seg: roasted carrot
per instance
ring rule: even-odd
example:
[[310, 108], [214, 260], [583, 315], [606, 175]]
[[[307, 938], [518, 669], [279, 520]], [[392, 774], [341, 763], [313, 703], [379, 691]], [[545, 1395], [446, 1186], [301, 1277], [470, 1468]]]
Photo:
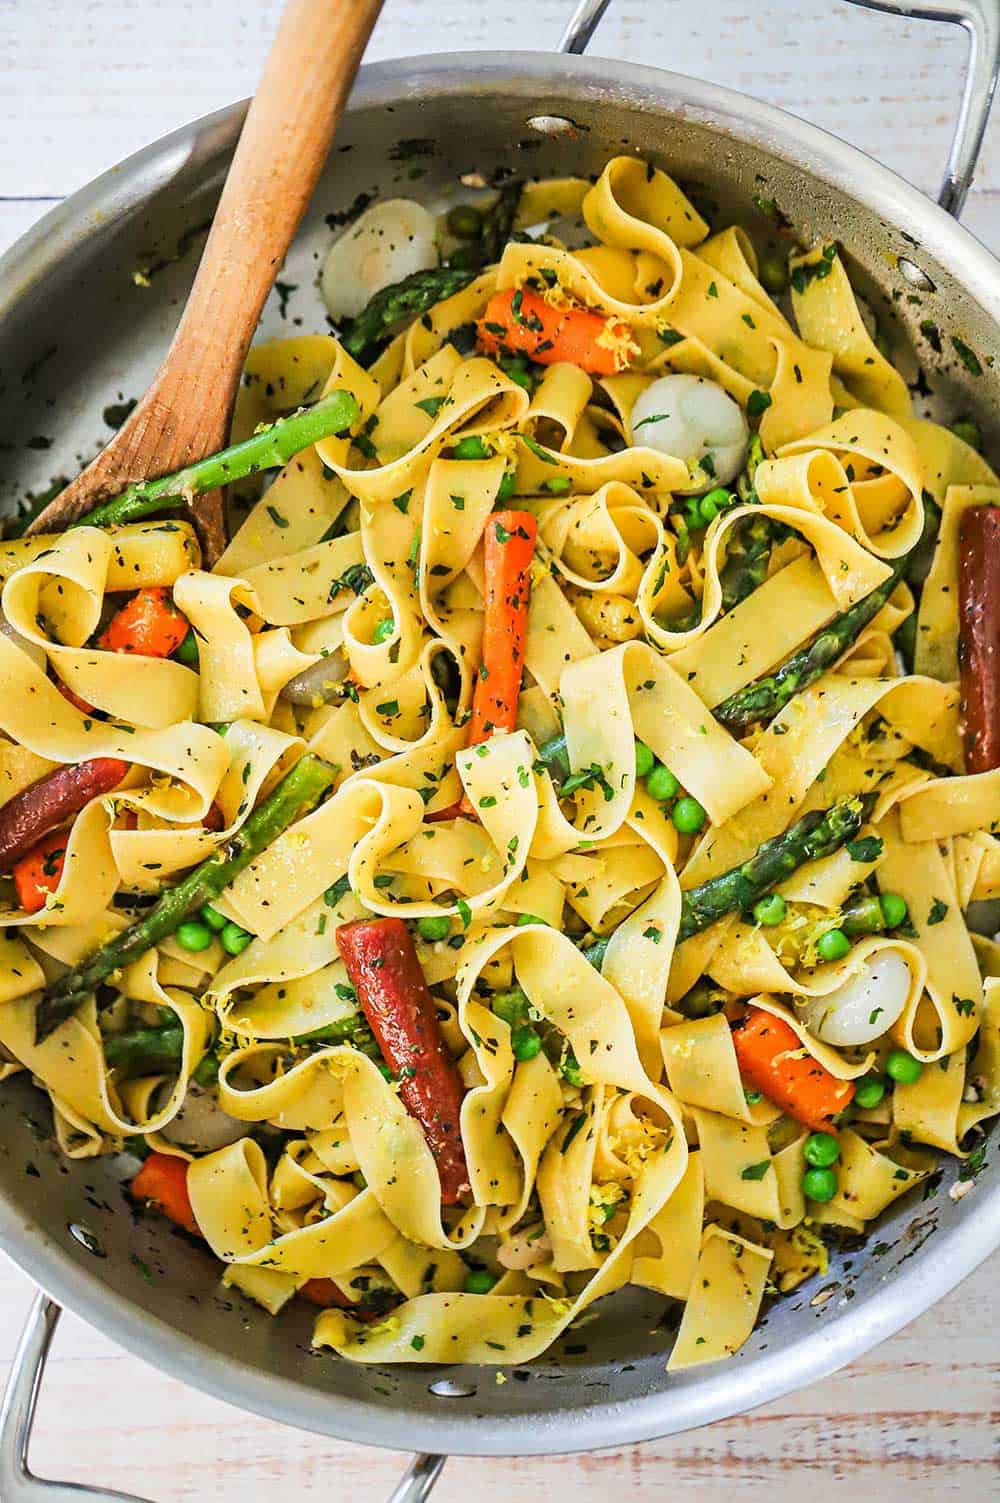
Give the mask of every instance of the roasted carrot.
[[131, 1183], [130, 1192], [132, 1198], [151, 1206], [194, 1235], [201, 1235], [191, 1204], [186, 1184], [188, 1161], [172, 1155], [151, 1153]]
[[189, 622], [176, 608], [166, 587], [147, 587], [138, 591], [112, 618], [98, 640], [98, 645], [105, 650], [161, 658], [166, 658], [177, 649], [187, 634]]
[[12, 874], [20, 906], [28, 913], [38, 912], [44, 908], [47, 896], [57, 889], [63, 873], [68, 835], [68, 830], [63, 829], [51, 832], [14, 865]]
[[498, 732], [510, 732], [515, 726], [524, 660], [530, 590], [530, 575], [537, 533], [537, 520], [529, 511], [497, 511], [488, 518], [484, 535], [485, 596], [481, 666], [474, 690], [468, 745], [476, 745]]
[[491, 355], [503, 350], [513, 353], [522, 352], [539, 364], [570, 363], [593, 375], [610, 376], [627, 368], [631, 355], [628, 325], [577, 305], [554, 306], [528, 287], [494, 293], [477, 327], [477, 338], [480, 350]]
[[91, 799], [115, 788], [128, 773], [129, 763], [116, 758], [94, 758], [82, 763], [60, 767], [21, 790], [0, 807], [0, 872], [9, 872], [20, 859], [30, 855], [40, 838], [80, 811]]
[[408, 1111], [419, 1123], [438, 1167], [442, 1204], [454, 1204], [471, 1188], [460, 1126], [464, 1088], [455, 1062], [447, 1048], [437, 1016], [437, 1007], [429, 991], [409, 930], [400, 918], [386, 917], [349, 923], [338, 927], [335, 940], [360, 1004], [389, 1067], [399, 1079], [399, 1096]]
[[805, 1051], [793, 1029], [783, 1020], [759, 1008], [750, 1007], [746, 1019], [732, 1034], [740, 1071], [747, 1082], [790, 1116], [814, 1130], [827, 1129], [832, 1118], [849, 1104], [854, 1094], [854, 1084], [836, 1078]]
[[64, 681], [57, 678], [53, 681], [59, 693], [72, 705], [84, 715], [89, 715], [93, 713], [94, 707], [82, 698], [74, 693]]
[[1000, 507], [986, 505], [971, 507], [963, 512], [960, 524], [959, 573], [961, 690], [964, 719], [965, 772], [979, 773], [1000, 767]]

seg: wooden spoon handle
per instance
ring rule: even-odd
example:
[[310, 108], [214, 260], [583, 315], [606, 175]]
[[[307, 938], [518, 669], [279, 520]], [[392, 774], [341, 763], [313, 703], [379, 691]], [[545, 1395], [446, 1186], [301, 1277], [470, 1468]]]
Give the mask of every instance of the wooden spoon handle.
[[166, 363], [202, 380], [210, 388], [220, 382], [231, 382], [234, 392], [265, 301], [314, 190], [382, 0], [289, 0], [236, 150], [192, 290]]
[[[264, 303], [317, 182], [367, 42], [384, 0], [288, 0], [258, 91], [251, 104], [182, 319], [162, 365], [132, 415], [105, 450], [34, 520], [30, 532], [60, 529], [83, 515], [99, 500], [132, 482], [162, 475], [199, 459], [225, 444], [241, 372]], [[207, 564], [215, 561], [224, 545], [221, 498], [200, 496], [195, 511]]]

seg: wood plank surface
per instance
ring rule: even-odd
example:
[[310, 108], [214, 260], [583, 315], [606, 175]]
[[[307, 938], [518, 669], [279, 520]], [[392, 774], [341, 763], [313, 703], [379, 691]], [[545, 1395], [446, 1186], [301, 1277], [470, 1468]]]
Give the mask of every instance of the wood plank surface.
[[[448, 1503], [537, 1503], [538, 1498], [600, 1503], [624, 1486], [635, 1503], [727, 1503], [732, 1496], [775, 1503], [831, 1503], [867, 1492], [884, 1503], [933, 1503], [958, 1497], [978, 1503], [1000, 1498], [999, 1255], [965, 1285], [889, 1342], [835, 1377], [744, 1417], [659, 1443], [578, 1457], [451, 1462], [434, 1497]], [[280, 6], [273, 0], [5, 0], [0, 6], [0, 251], [67, 193], [158, 135], [252, 91]], [[826, 0], [765, 0], [753, 6], [714, 0], [617, 0], [597, 34], [591, 51], [704, 77], [768, 100], [842, 135], [930, 192], [940, 178], [960, 94], [966, 41], [950, 27], [869, 13]], [[162, 1502], [209, 1499], [219, 1503], [268, 1503], [285, 1496], [377, 1503], [388, 1497], [404, 1463], [399, 1456], [315, 1437], [251, 1417], [196, 1393], [125, 1353], [70, 1316], [59, 1329], [40, 1404], [33, 1465], [40, 1472], [114, 1487]], [[368, 56], [375, 58], [458, 48], [545, 49], [554, 47], [571, 5], [564, 0], [388, 0]], [[992, 249], [1000, 249], [1000, 111], [990, 129], [965, 221]], [[0, 1267], [0, 1378], [6, 1373], [32, 1293], [28, 1277], [4, 1262]]]

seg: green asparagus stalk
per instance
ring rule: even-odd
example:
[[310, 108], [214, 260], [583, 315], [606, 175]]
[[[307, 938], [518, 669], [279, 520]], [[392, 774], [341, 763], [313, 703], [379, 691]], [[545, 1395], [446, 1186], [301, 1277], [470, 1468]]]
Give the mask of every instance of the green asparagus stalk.
[[715, 718], [732, 730], [742, 734], [755, 725], [773, 719], [793, 696], [817, 680], [851, 644], [886, 602], [902, 577], [917, 585], [925, 577], [932, 558], [941, 519], [941, 509], [926, 492], [923, 497], [924, 517], [921, 535], [914, 547], [894, 564], [890, 576], [871, 593], [832, 621], [810, 644], [795, 654], [773, 674], [759, 679], [730, 696], [713, 710]]
[[763, 843], [754, 855], [740, 865], [682, 893], [681, 914], [678, 938], [680, 942], [705, 929], [722, 917], [736, 911], [753, 909], [754, 904], [804, 864], [832, 854], [856, 835], [865, 819], [868, 801], [858, 797], [837, 802], [828, 810], [811, 810], [791, 824], [786, 831]]
[[[119, 1079], [132, 1078], [146, 1074], [167, 1073], [178, 1070], [182, 1057], [184, 1033], [175, 1023], [158, 1027], [146, 1027], [104, 1036], [103, 1043], [105, 1059], [109, 1067], [114, 1068]], [[374, 1057], [381, 1057], [373, 1035], [360, 1011], [307, 1033], [292, 1037], [293, 1044], [335, 1044], [348, 1043]], [[218, 1060], [210, 1053], [205, 1055], [193, 1074], [198, 1084], [211, 1084], [218, 1071]]]
[[838, 926], [844, 933], [853, 938], [883, 931], [887, 926], [885, 917], [879, 897], [874, 894], [864, 894], [843, 908]]
[[379, 290], [351, 323], [341, 340], [347, 351], [364, 366], [370, 365], [390, 337], [404, 324], [426, 313], [438, 303], [464, 289], [488, 266], [498, 260], [510, 236], [520, 194], [520, 184], [511, 184], [504, 188], [485, 215], [479, 241], [463, 245], [451, 260], [439, 267], [417, 272], [399, 282]]
[[886, 580], [848, 610], [837, 616], [811, 643], [793, 655], [772, 674], [760, 678], [732, 694], [713, 709], [713, 716], [731, 731], [742, 734], [758, 724], [772, 720], [794, 696], [819, 679], [846, 650], [887, 601], [904, 573], [905, 559], [897, 562]]
[[106, 1035], [102, 1041], [107, 1065], [115, 1070], [120, 1079], [131, 1078], [148, 1074], [168, 1073], [179, 1066], [182, 1054], [184, 1034], [180, 1026], [169, 1025], [161, 1027], [148, 1027], [120, 1033]]
[[321, 759], [308, 753], [292, 768], [225, 847], [208, 858], [172, 888], [167, 888], [143, 916], [48, 987], [36, 1011], [36, 1042], [40, 1042], [74, 1012], [87, 995], [114, 972], [119, 971], [178, 929], [189, 913], [215, 900], [251, 862], [299, 816], [315, 806], [334, 781], [336, 769]]
[[312, 1043], [323, 1045], [348, 1044], [376, 1059], [381, 1059], [382, 1055], [374, 1036], [363, 1015], [358, 1012], [301, 1035], [293, 1036], [293, 1043], [298, 1044]]
[[313, 405], [278, 421], [240, 443], [209, 456], [173, 474], [133, 485], [74, 521], [71, 526], [107, 526], [132, 522], [189, 501], [192, 497], [264, 470], [286, 464], [295, 454], [329, 436], [346, 432], [356, 423], [360, 415], [357, 402], [349, 391], [337, 390]]
[[764, 513], [757, 515], [744, 517], [732, 530], [727, 540], [725, 564], [720, 572], [723, 611], [728, 611], [747, 597], [766, 580], [773, 545], [786, 530]]
[[[702, 931], [729, 913], [752, 909], [754, 904], [804, 864], [834, 853], [856, 835], [866, 816], [871, 799], [857, 797], [840, 801], [827, 810], [813, 810], [800, 817], [784, 832], [763, 843], [747, 861], [684, 892], [682, 896], [678, 943]], [[611, 936], [605, 934], [581, 952], [598, 969], [603, 963]]]

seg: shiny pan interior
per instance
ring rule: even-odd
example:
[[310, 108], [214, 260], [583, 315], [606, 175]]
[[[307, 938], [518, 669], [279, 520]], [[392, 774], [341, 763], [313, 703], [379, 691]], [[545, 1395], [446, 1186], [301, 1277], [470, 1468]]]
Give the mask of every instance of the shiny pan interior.
[[[828, 1278], [776, 1303], [735, 1360], [666, 1376], [665, 1362], [676, 1317], [657, 1295], [630, 1289], [600, 1303], [539, 1362], [497, 1380], [495, 1369], [355, 1366], [310, 1349], [311, 1312], [297, 1301], [277, 1321], [218, 1283], [218, 1263], [157, 1216], [139, 1216], [122, 1193], [131, 1158], [63, 1161], [51, 1139], [47, 1107], [23, 1074], [0, 1090], [0, 1245], [53, 1296], [137, 1354], [233, 1403], [318, 1432], [383, 1446], [471, 1454], [540, 1453], [619, 1445], [674, 1432], [739, 1412], [825, 1375], [918, 1315], [1000, 1244], [1000, 1167], [992, 1144], [971, 1194], [948, 1196], [960, 1167], [952, 1160], [920, 1191], [899, 1202], [864, 1245], [832, 1257]], [[268, 337], [325, 327], [315, 277], [333, 225], [362, 196], [406, 195], [436, 203], [461, 174], [538, 176], [596, 173], [611, 154], [636, 151], [679, 178], [715, 222], [765, 225], [754, 198], [776, 198], [806, 241], [835, 238], [894, 346], [893, 357], [916, 387], [916, 409], [941, 421], [974, 415], [994, 455], [1000, 450], [999, 277], [994, 258], [929, 200], [852, 148], [783, 113], [712, 85], [645, 68], [580, 58], [478, 53], [423, 57], [364, 67], [317, 193], [261, 326]], [[237, 105], [150, 146], [54, 210], [0, 262], [1, 502], [5, 510], [81, 467], [110, 436], [104, 409], [143, 392], [173, 332], [243, 115]], [[955, 354], [952, 334], [977, 355], [978, 377]]]

